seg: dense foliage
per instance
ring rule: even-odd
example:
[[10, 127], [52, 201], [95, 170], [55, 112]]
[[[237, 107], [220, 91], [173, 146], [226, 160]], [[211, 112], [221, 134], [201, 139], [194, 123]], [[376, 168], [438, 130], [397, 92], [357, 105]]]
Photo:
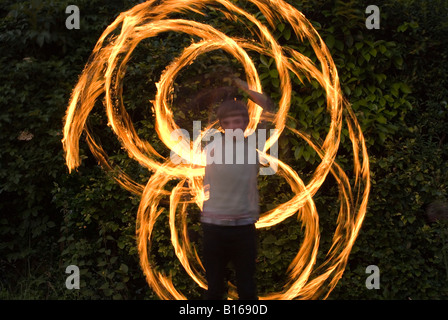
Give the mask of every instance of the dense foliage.
[[[134, 6], [138, 1], [126, 0], [119, 1], [83, 0], [19, 1], [5, 0], [0, 3], [0, 91], [0, 184], [0, 299], [157, 299], [146, 283], [139, 265], [135, 239], [135, 219], [139, 198], [122, 189], [96, 162], [86, 145], [81, 144], [82, 166], [70, 175], [65, 165], [61, 141], [64, 116], [71, 92], [99, 36], [118, 14]], [[375, 1], [381, 12], [380, 30], [365, 27], [367, 1], [289, 1], [311, 21], [328, 46], [338, 68], [343, 92], [352, 105], [366, 137], [371, 164], [372, 188], [367, 215], [343, 276], [331, 295], [330, 299], [442, 299], [448, 297], [448, 225], [445, 220], [429, 221], [425, 211], [430, 203], [447, 200], [448, 156], [446, 134], [448, 115], [448, 45], [448, 0]], [[157, 38], [142, 42], [136, 50], [127, 70], [123, 98], [139, 133], [161, 152], [166, 152], [154, 131], [154, 118], [148, 102], [155, 94], [155, 82], [164, 68], [191, 39], [171, 32]], [[261, 293], [280, 290], [285, 281], [284, 272], [300, 246], [300, 222], [293, 218], [260, 233], [259, 280]], [[239, 69], [232, 59], [219, 53], [214, 53], [197, 61], [179, 76], [176, 121], [188, 127], [191, 117], [207, 117], [198, 110], [186, 108], [189, 94], [196, 92], [205, 71], [215, 75]], [[324, 137], [327, 121], [324, 92], [312, 83], [301, 86], [297, 80], [292, 99], [289, 125], [304, 129], [315, 138]], [[172, 273], [175, 286], [192, 299], [201, 298], [202, 292], [185, 274], [172, 249], [166, 215], [162, 214], [154, 238], [154, 256], [160, 269]], [[113, 160], [140, 182], [145, 183], [150, 175], [125, 155], [109, 128], [100, 104], [89, 119], [89, 124]], [[313, 150], [286, 131], [279, 143], [279, 157], [294, 168], [305, 181], [309, 179], [319, 159]], [[322, 227], [321, 251], [318, 258], [322, 260], [331, 243], [338, 209], [336, 185], [329, 179], [315, 198]], [[260, 178], [261, 205], [264, 210], [287, 200], [291, 194], [286, 182], [279, 177]], [[272, 62], [264, 56], [253, 55], [265, 90], [275, 101], [278, 97], [278, 75]], [[294, 46], [313, 59], [312, 49], [293, 38], [291, 27], [280, 23], [274, 33], [281, 44]], [[65, 27], [65, 7], [75, 3], [81, 10], [81, 29], [69, 30]], [[200, 18], [231, 34], [244, 34], [245, 30], [234, 29], [217, 11]], [[65, 268], [73, 264], [80, 268], [81, 289], [67, 290]], [[366, 289], [366, 268], [376, 264], [381, 271], [380, 289]], [[351, 169], [349, 145], [341, 148], [338, 161], [348, 173]], [[200, 244], [197, 210], [191, 209], [191, 237]], [[216, 84], [220, 77], [206, 79], [210, 85]], [[345, 130], [342, 144], [349, 142]]]

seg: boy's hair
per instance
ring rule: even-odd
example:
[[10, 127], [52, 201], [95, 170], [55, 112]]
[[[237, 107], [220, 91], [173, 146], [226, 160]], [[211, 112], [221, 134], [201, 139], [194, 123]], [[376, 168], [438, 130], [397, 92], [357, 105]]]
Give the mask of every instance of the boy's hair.
[[249, 120], [249, 116], [248, 111], [246, 106], [242, 101], [238, 100], [225, 100], [218, 108], [217, 113], [217, 117], [219, 121], [227, 117], [236, 116], [237, 116], [241, 115], [248, 124]]

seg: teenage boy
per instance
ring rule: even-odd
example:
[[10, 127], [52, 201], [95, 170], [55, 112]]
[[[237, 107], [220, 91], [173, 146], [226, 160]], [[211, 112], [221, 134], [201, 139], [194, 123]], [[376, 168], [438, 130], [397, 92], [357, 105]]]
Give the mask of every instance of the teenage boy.
[[[226, 290], [225, 282], [226, 268], [229, 263], [233, 265], [235, 272], [238, 297], [241, 300], [258, 300], [255, 277], [257, 250], [257, 238], [255, 224], [259, 216], [259, 198], [257, 184], [259, 168], [258, 155], [255, 160], [248, 155], [252, 153], [257, 155], [256, 146], [249, 137], [244, 137], [244, 132], [249, 122], [249, 117], [247, 107], [242, 101], [234, 100], [227, 100], [220, 105], [217, 112], [217, 116], [220, 124], [225, 133], [217, 144], [214, 139], [206, 148], [207, 152], [213, 153], [213, 162], [208, 156], [205, 170], [204, 183], [205, 199], [201, 216], [201, 220], [203, 231], [203, 258], [208, 286], [206, 298], [212, 300], [220, 300], [225, 298]], [[264, 95], [248, 90], [246, 83], [238, 79], [234, 82], [249, 94], [250, 98], [264, 108], [269, 107], [271, 102]]]

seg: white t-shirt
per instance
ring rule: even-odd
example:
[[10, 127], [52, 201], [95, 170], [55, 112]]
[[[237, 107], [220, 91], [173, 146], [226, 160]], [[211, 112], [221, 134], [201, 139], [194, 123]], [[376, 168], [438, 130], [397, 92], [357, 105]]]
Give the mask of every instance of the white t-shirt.
[[220, 225], [242, 225], [254, 223], [259, 219], [259, 197], [257, 184], [257, 180], [259, 169], [259, 164], [258, 155], [256, 149], [256, 141], [255, 136], [243, 138], [239, 138], [228, 137], [223, 134], [218, 134], [213, 141], [208, 144], [205, 149], [207, 156], [207, 164], [205, 168], [204, 185], [205, 198], [201, 220], [202, 222]]

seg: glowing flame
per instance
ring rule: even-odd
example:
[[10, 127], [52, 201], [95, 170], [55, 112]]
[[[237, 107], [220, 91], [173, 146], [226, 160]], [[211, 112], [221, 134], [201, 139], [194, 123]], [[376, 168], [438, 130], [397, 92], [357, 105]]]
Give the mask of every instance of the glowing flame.
[[[224, 0], [150, 0], [119, 15], [100, 37], [72, 95], [65, 119], [63, 146], [66, 153], [66, 162], [70, 172], [79, 166], [79, 141], [82, 131], [86, 132], [87, 142], [92, 152], [105, 168], [115, 172], [114, 178], [126, 189], [142, 197], [137, 216], [137, 235], [141, 266], [150, 286], [162, 299], [185, 299], [184, 295], [175, 288], [169, 276], [156, 271], [150, 257], [152, 230], [162, 210], [157, 208], [162, 198], [170, 196], [169, 224], [172, 242], [176, 255], [186, 271], [200, 287], [207, 288], [203, 267], [198, 254], [190, 242], [187, 231], [186, 207], [194, 204], [201, 208], [204, 200], [202, 181], [204, 173], [204, 157], [197, 149], [190, 150], [190, 143], [178, 144], [181, 154], [193, 154], [191, 159], [201, 159], [195, 166], [188, 164], [176, 164], [158, 154], [149, 143], [139, 138], [121, 100], [121, 86], [126, 65], [139, 42], [167, 31], [182, 32], [202, 39], [186, 48], [164, 71], [157, 85], [157, 92], [153, 106], [156, 118], [156, 130], [162, 142], [172, 150], [177, 142], [170, 139], [170, 133], [179, 128], [173, 119], [168, 97], [173, 88], [173, 82], [179, 72], [201, 54], [218, 49], [224, 50], [236, 58], [244, 68], [249, 87], [254, 91], [263, 92], [255, 66], [245, 50], [254, 51], [273, 58], [279, 74], [281, 93], [277, 112], [271, 117], [278, 134], [269, 138], [261, 154], [269, 160], [267, 152], [285, 128], [292, 131], [314, 148], [321, 160], [309, 183], [305, 184], [299, 176], [290, 166], [278, 159], [278, 174], [285, 178], [295, 195], [290, 200], [261, 215], [256, 228], [273, 226], [296, 214], [304, 227], [304, 239], [298, 252], [288, 268], [288, 281], [281, 292], [271, 293], [260, 299], [307, 299], [326, 298], [341, 277], [365, 216], [370, 187], [368, 154], [360, 127], [350, 106], [342, 97], [336, 68], [327, 47], [309, 21], [298, 10], [281, 0], [251, 0], [267, 20], [269, 27], [230, 1]], [[327, 111], [332, 118], [326, 139], [319, 145], [303, 132], [286, 126], [292, 88], [289, 72], [294, 73], [300, 80], [304, 77], [318, 82], [326, 92]], [[110, 126], [129, 155], [153, 173], [146, 186], [136, 183], [121, 169], [111, 165], [106, 154], [86, 128], [86, 120], [98, 98], [102, 95]], [[339, 184], [341, 204], [332, 246], [322, 264], [314, 269], [320, 241], [319, 218], [313, 198], [330, 172]], [[226, 18], [236, 21], [246, 21], [256, 39], [232, 38], [208, 25], [189, 20], [169, 18], [175, 13], [201, 13], [211, 5], [217, 5]], [[282, 20], [290, 25], [299, 40], [308, 40], [320, 64], [316, 66], [309, 58], [290, 48], [282, 48], [270, 33], [269, 28], [275, 29], [276, 22]], [[348, 127], [354, 155], [354, 186], [344, 172], [335, 162], [343, 123]], [[250, 119], [248, 130], [256, 129], [262, 109], [250, 100], [248, 104]], [[170, 191], [165, 189], [167, 182], [176, 178], [180, 182]], [[236, 298], [236, 290], [232, 287], [229, 297]], [[120, 34], [113, 36], [113, 32], [118, 29]], [[201, 136], [211, 127], [203, 130]]]

